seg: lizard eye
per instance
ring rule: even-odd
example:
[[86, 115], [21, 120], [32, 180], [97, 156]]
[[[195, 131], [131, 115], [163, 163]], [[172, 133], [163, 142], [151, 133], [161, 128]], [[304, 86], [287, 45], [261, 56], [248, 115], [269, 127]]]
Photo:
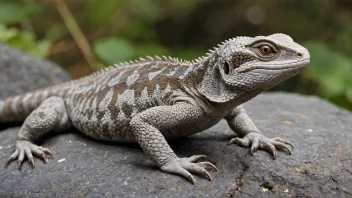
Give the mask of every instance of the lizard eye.
[[260, 52], [264, 55], [267, 55], [273, 53], [273, 49], [268, 45], [263, 45], [259, 47]]

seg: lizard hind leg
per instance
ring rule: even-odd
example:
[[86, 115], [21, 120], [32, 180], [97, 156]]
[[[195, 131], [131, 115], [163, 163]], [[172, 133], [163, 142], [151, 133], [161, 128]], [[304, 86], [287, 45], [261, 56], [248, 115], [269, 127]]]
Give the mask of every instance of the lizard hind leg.
[[37, 139], [50, 131], [56, 130], [61, 130], [70, 126], [70, 123], [68, 118], [64, 100], [58, 97], [51, 97], [47, 99], [36, 109], [27, 117], [19, 131], [18, 136], [16, 143], [16, 149], [14, 153], [10, 156], [6, 163], [6, 167], [13, 161], [17, 159], [18, 161], [19, 168], [21, 168], [21, 164], [26, 156], [34, 169], [34, 164], [33, 155], [38, 157], [42, 159], [46, 164], [46, 153], [52, 156], [52, 152], [48, 148], [44, 148], [33, 143], [33, 141]]

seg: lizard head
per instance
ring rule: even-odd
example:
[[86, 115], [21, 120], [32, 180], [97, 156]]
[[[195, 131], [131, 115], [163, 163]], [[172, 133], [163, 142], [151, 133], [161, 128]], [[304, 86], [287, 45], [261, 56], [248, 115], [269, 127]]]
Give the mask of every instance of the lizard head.
[[239, 37], [228, 40], [221, 45], [212, 53], [207, 58], [207, 70], [198, 90], [209, 99], [214, 102], [226, 102], [236, 98], [245, 101], [255, 96], [261, 92], [299, 73], [310, 61], [310, 56], [308, 50], [293, 41], [292, 38], [284, 34], [274, 34], [266, 37], [262, 36], [254, 37]]

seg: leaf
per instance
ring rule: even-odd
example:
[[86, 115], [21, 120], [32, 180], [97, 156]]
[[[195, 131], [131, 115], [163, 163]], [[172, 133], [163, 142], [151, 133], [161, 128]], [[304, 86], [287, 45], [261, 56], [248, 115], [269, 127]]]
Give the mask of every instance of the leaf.
[[56, 23], [58, 24], [53, 24], [47, 31], [45, 35], [46, 38], [53, 42], [62, 39], [63, 36], [68, 33], [68, 29], [66, 27], [63, 23]]
[[135, 50], [131, 43], [127, 40], [122, 38], [114, 37], [108, 37], [99, 40], [94, 43], [93, 48], [96, 55], [103, 61], [108, 64], [115, 64], [119, 62], [130, 60], [135, 54]]
[[44, 40], [37, 42], [34, 48], [33, 48], [28, 52], [32, 55], [38, 57], [44, 57], [46, 54], [51, 44], [51, 42], [47, 40]]
[[45, 56], [47, 51], [50, 46], [51, 43], [47, 40], [37, 41], [35, 36], [32, 32], [26, 31], [21, 31], [15, 28], [8, 28], [0, 23], [0, 41], [15, 48], [19, 49], [28, 53], [34, 56], [41, 57]]
[[43, 9], [43, 8], [40, 4], [36, 3], [32, 3], [26, 2], [28, 3], [25, 3], [23, 8], [27, 16], [35, 15], [41, 13]]
[[25, 16], [25, 11], [20, 5], [13, 3], [6, 2], [1, 2], [0, 5], [0, 23], [8, 25], [13, 24], [19, 23], [25, 19], [26, 15]]
[[19, 31], [18, 30], [13, 28], [9, 29], [8, 29], [2, 24], [0, 24], [0, 41], [4, 42], [5, 43], [10, 39], [17, 36], [19, 33]]
[[352, 104], [352, 85], [350, 88], [349, 86], [346, 92], [346, 98], [348, 102]]
[[339, 95], [344, 95], [349, 82], [351, 78], [350, 74], [352, 73], [352, 59], [346, 56], [332, 47], [320, 42], [310, 42], [305, 45], [309, 51], [311, 56], [311, 62], [307, 69], [306, 73], [308, 74], [307, 77], [316, 81], [322, 86], [321, 93], [323, 95], [326, 97], [331, 97]]
[[123, 3], [128, 0], [112, 1], [105, 1], [89, 0], [85, 0], [84, 3], [84, 7], [88, 20], [87, 20], [91, 25], [98, 26], [104, 24], [109, 21], [109, 20]]

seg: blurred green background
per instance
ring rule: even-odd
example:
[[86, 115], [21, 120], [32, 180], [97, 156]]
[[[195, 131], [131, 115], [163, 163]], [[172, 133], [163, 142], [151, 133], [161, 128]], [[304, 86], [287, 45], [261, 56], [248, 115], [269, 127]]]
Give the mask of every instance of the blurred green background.
[[168, 55], [186, 59], [193, 59], [204, 54], [208, 49], [229, 38], [237, 36], [248, 36], [267, 35], [278, 32], [289, 34], [296, 41], [306, 47], [311, 52], [311, 64], [299, 75], [271, 89], [313, 95], [318, 95], [352, 111], [352, 0], [244, 0], [240, 1], [230, 0], [68, 0], [0, 0], [0, 41], [36, 56], [52, 60], [66, 69], [75, 78], [88, 74], [103, 66], [148, 55]]

